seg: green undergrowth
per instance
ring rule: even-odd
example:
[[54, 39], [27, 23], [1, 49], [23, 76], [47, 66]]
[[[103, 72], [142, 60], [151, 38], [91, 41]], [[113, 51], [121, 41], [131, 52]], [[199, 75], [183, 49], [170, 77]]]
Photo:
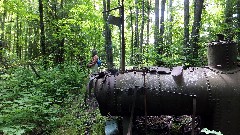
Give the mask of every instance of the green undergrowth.
[[40, 69], [42, 68], [36, 68], [37, 74], [41, 77], [38, 77], [34, 71], [29, 67], [20, 66], [16, 68], [9, 69], [0, 75], [0, 134], [9, 135], [37, 134], [46, 135], [68, 134], [70, 135], [85, 134], [85, 132], [89, 132], [92, 134], [101, 134], [103, 131], [103, 125], [105, 118], [101, 116], [98, 109], [89, 112], [89, 107], [83, 105], [86, 82], [88, 80], [88, 76], [85, 70], [81, 69], [78, 65], [63, 65], [63, 66], [45, 70]]
[[101, 116], [101, 115], [98, 109], [93, 109], [92, 111], [90, 106], [85, 106], [81, 103], [83, 103], [83, 98], [80, 97], [79, 99], [75, 99], [73, 100], [73, 104], [70, 105], [72, 106], [66, 106], [63, 112], [63, 117], [57, 121], [56, 120], [58, 126], [54, 132], [51, 133], [51, 135], [58, 135], [62, 134], [67, 135], [83, 135], [87, 134], [96, 135], [103, 135], [104, 133], [104, 126], [106, 119], [105, 117]]

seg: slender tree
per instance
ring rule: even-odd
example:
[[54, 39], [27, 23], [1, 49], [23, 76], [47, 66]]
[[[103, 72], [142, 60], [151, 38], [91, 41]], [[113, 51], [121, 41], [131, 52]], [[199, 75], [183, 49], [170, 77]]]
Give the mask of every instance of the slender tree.
[[[157, 54], [162, 55], [163, 53], [163, 44], [164, 46], [163, 41], [164, 36], [163, 38], [165, 26], [164, 25], [164, 16], [165, 8], [166, 0], [162, 0], [161, 3], [161, 11], [160, 26], [160, 30], [158, 38], [157, 42], [158, 41], [157, 45], [158, 43], [157, 48]], [[159, 66], [163, 64], [162, 60], [158, 59], [157, 61], [157, 65]]]
[[225, 31], [226, 35], [227, 33], [226, 37], [227, 39], [232, 40], [234, 35], [233, 30], [233, 15], [234, 11], [233, 6], [234, 8], [234, 1], [236, 0], [226, 0], [225, 15], [225, 25], [226, 23]]
[[[33, 40], [31, 40], [31, 37], [30, 34], [29, 35], [27, 35], [28, 37], [27, 36], [28, 44], [28, 54], [27, 55], [28, 59], [31, 59], [29, 60], [33, 59]], [[35, 36], [33, 31], [34, 29], [29, 26], [28, 30], [27, 28], [27, 33], [30, 33]]]
[[154, 28], [155, 26], [154, 31], [154, 42], [155, 48], [158, 48], [158, 43], [159, 39], [158, 41], [159, 33], [159, 0], [155, 0], [155, 9], [154, 7], [155, 11], [155, 23]]
[[[11, 32], [13, 28], [12, 29], [12, 25], [11, 25], [6, 27], [7, 31], [7, 35], [8, 35], [6, 39], [6, 43], [7, 41], [8, 43], [7, 42], [8, 46], [9, 52], [11, 52], [13, 47], [11, 46], [13, 46], [12, 43], [13, 42], [8, 42], [13, 40], [12, 38], [13, 36]], [[14, 22], [13, 19], [13, 18], [12, 14], [9, 13], [8, 17], [9, 17], [8, 21]]]
[[237, 38], [238, 48], [239, 54], [240, 52], [240, 0], [236, 0], [236, 7], [237, 21], [237, 26], [238, 30], [236, 34], [237, 34]]
[[139, 21], [138, 23], [139, 19], [139, 11], [138, 4], [138, 0], [135, 0], [135, 11], [136, 9], [135, 14], [135, 18], [136, 16], [135, 21], [135, 44], [134, 42], [135, 47], [139, 47], [139, 27], [138, 29]]
[[190, 48], [189, 39], [189, 16], [190, 18], [189, 13], [189, 0], [184, 0], [184, 40], [183, 42], [184, 46], [183, 44], [184, 50], [184, 54], [187, 58], [187, 63], [188, 61], [188, 57], [186, 56], [190, 55], [189, 48]]
[[17, 31], [15, 39], [16, 39], [16, 53], [18, 58], [21, 59], [21, 54], [22, 56], [21, 52], [20, 37], [21, 32], [20, 34], [21, 24], [21, 22], [19, 20], [19, 12], [17, 11], [16, 23], [16, 27]]
[[130, 61], [131, 59], [130, 63], [133, 64], [133, 60], [134, 48], [134, 33], [133, 22], [133, 18], [132, 7], [130, 7], [130, 15], [131, 21], [130, 19], [131, 31], [131, 56]]
[[43, 17], [43, 2], [42, 0], [38, 0], [39, 4], [39, 10], [40, 26], [40, 40], [41, 52], [43, 59], [43, 65], [46, 70], [47, 67], [46, 52], [45, 39], [45, 35]]
[[[57, 45], [55, 52], [56, 53], [55, 56], [55, 63], [58, 64], [62, 64], [64, 61], [64, 45], [65, 41], [64, 37], [61, 33], [61, 29], [60, 26], [56, 26], [57, 28], [57, 33], [58, 37], [57, 38], [59, 39], [55, 40], [58, 42], [56, 43]], [[65, 17], [64, 14], [64, 0], [61, 0], [60, 3], [59, 10], [57, 10], [57, 3], [55, 3], [55, 17], [57, 21], [64, 18]], [[59, 14], [56, 14], [57, 13]]]
[[150, 19], [151, 5], [151, 0], [147, 0], [147, 45], [149, 44], [149, 40], [150, 38], [149, 39], [150, 33]]
[[163, 37], [165, 29], [164, 20], [165, 16], [164, 11], [165, 13], [165, 8], [166, 0], [162, 0], [161, 3], [161, 11], [160, 26], [160, 32], [159, 37], [160, 35], [159, 42], [161, 46], [159, 47], [160, 49], [158, 53], [161, 54], [162, 54], [161, 50], [162, 52], [163, 41], [164, 37]]
[[113, 67], [113, 61], [112, 46], [111, 34], [111, 30], [108, 23], [107, 24], [107, 20], [109, 13], [110, 12], [106, 12], [110, 10], [110, 0], [107, 0], [107, 3], [106, 0], [103, 0], [103, 9], [104, 9], [103, 13], [103, 17], [105, 21], [105, 43], [106, 57], [107, 67], [108, 69], [112, 69]]
[[[147, 0], [147, 39], [146, 43], [147, 47], [146, 47], [147, 49], [150, 41], [150, 19], [151, 5], [151, 0]], [[148, 64], [148, 57], [146, 57], [146, 61]], [[148, 49], [146, 51], [148, 54]]]
[[144, 30], [145, 20], [144, 22], [145, 18], [145, 14], [144, 16], [145, 12], [145, 9], [144, 11], [145, 7], [145, 3], [144, 0], [142, 0], [142, 20], [141, 27], [140, 40], [140, 52], [141, 54], [143, 50], [142, 46], [143, 48], [143, 40]]
[[169, 21], [170, 25], [169, 29], [168, 42], [167, 40], [168, 44], [168, 45], [172, 45], [172, 34], [173, 20], [173, 13], [171, 12], [173, 12], [172, 8], [173, 10], [172, 4], [172, 0], [169, 0], [169, 13], [170, 11], [169, 16]]
[[169, 23], [166, 23], [167, 26], [164, 27], [166, 27], [165, 30], [166, 28], [165, 32], [166, 31], [164, 35], [166, 36], [164, 36], [165, 40], [164, 42], [165, 46], [163, 48], [163, 53], [164, 51], [166, 55], [164, 56], [168, 57], [172, 55], [172, 53], [170, 53], [172, 42], [172, 35], [173, 37], [172, 31], [173, 31], [172, 29], [174, 25], [173, 24], [173, 7], [172, 7], [173, 5], [172, 0], [168, 0], [166, 7], [166, 13], [167, 11], [166, 15], [167, 15], [165, 20]]
[[5, 23], [6, 13], [7, 13], [5, 8], [4, 7], [4, 6], [6, 2], [6, 0], [3, 0], [3, 13], [2, 13], [0, 21], [1, 21], [1, 27], [2, 33], [1, 34], [0, 49], [0, 65], [3, 60], [3, 48], [5, 33], [4, 35]]
[[199, 44], [198, 46], [200, 34], [201, 18], [203, 8], [203, 4], [204, 0], [194, 0], [194, 19], [192, 28], [191, 39], [191, 48], [192, 58], [194, 59], [198, 58], [198, 54]]

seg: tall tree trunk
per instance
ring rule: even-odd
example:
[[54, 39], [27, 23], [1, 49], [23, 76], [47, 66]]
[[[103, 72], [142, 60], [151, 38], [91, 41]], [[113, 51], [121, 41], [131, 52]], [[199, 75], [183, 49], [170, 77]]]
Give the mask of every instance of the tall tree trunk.
[[[146, 43], [147, 41], [146, 45], [148, 46], [150, 41], [150, 13], [151, 9], [150, 11], [151, 7], [151, 0], [147, 0], [147, 7], [148, 5], [147, 10], [147, 39]], [[148, 63], [148, 57], [146, 57], [146, 63]], [[148, 50], [145, 51], [148, 53]], [[146, 48], [148, 48], [147, 46]]]
[[154, 28], [155, 26], [154, 31], [154, 45], [157, 50], [159, 49], [157, 49], [159, 44], [158, 42], [159, 40], [158, 41], [159, 37], [159, 0], [155, 0], [155, 24]]
[[[1, 19], [1, 29], [2, 31], [1, 35], [0, 48], [0, 65], [2, 63], [3, 59], [3, 48], [4, 44], [3, 46], [4, 42], [4, 38], [5, 34], [4, 35], [5, 29], [4, 31], [5, 27], [5, 22], [6, 14], [6, 10], [4, 7], [3, 11], [3, 15], [2, 13], [1, 17], [0, 21]], [[3, 0], [3, 5], [5, 5], [6, 1], [7, 0]]]
[[160, 49], [158, 53], [158, 54], [162, 54], [162, 51], [161, 53], [163, 46], [162, 48], [163, 44], [163, 38], [165, 37], [163, 37], [165, 29], [164, 22], [164, 16], [165, 18], [164, 14], [165, 10], [165, 6], [166, 0], [162, 0], [161, 3], [161, 12], [160, 27], [160, 33], [159, 35], [160, 37], [159, 41], [160, 45], [159, 49], [160, 47]]
[[[240, 0], [236, 0], [236, 4], [237, 2], [236, 6], [237, 20], [237, 28], [240, 28]], [[238, 31], [237, 34], [237, 40], [239, 53], [240, 55], [240, 31]]]
[[33, 59], [33, 46], [34, 46], [33, 42], [34, 42], [32, 38], [31, 39], [31, 35], [34, 35], [34, 31], [33, 33], [34, 29], [30, 27], [30, 25], [29, 23], [28, 34], [29, 32], [28, 37], [28, 59], [31, 60]]
[[107, 24], [107, 20], [109, 13], [105, 11], [110, 10], [110, 0], [107, 0], [107, 2], [106, 4], [106, 0], [103, 0], [103, 6], [104, 10], [103, 17], [105, 21], [105, 43], [106, 57], [107, 67], [108, 69], [112, 69], [113, 67], [113, 60], [112, 45], [111, 34], [111, 30], [108, 23]]
[[[57, 43], [56, 43], [57, 45], [55, 57], [55, 63], [58, 64], [63, 64], [64, 62], [64, 46], [65, 40], [63, 36], [61, 34], [61, 30], [60, 26], [57, 26], [57, 35], [58, 35], [57, 39]], [[60, 19], [64, 18], [63, 7], [64, 2], [65, 1], [61, 0], [60, 5], [60, 7], [58, 11], [57, 10], [57, 1], [54, 3], [56, 4], [55, 7], [55, 17], [57, 20], [58, 21]], [[59, 13], [59, 16], [56, 14]]]
[[45, 38], [44, 24], [43, 19], [43, 1], [41, 0], [39, 0], [39, 10], [40, 26], [40, 40], [41, 52], [43, 59], [43, 65], [46, 70], [47, 67], [46, 53]]
[[[109, 23], [108, 26], [107, 31], [108, 35], [107, 33], [108, 37], [107, 52], [108, 56], [109, 66], [108, 65], [109, 69], [111, 69], [113, 68], [113, 58], [112, 43], [112, 37], [111, 30], [109, 26]], [[111, 6], [110, 5], [110, 0], [107, 0], [107, 10], [110, 10]], [[108, 14], [109, 16], [109, 13]]]
[[19, 46], [20, 58], [21, 59], [23, 59], [24, 54], [23, 53], [23, 49], [24, 45], [22, 44], [21, 43], [23, 40], [23, 35], [22, 37], [23, 33], [23, 22], [21, 21], [20, 23], [19, 36], [21, 42], [20, 42]]
[[[121, 26], [122, 27], [118, 27], [119, 29], [119, 34], [120, 32], [119, 37], [119, 45], [120, 49], [119, 47], [120, 52], [119, 55], [120, 61], [119, 62], [121, 71], [123, 69], [123, 65], [122, 62], [123, 64], [123, 59], [124, 59], [122, 55], [123, 53], [122, 54], [123, 48], [122, 49], [123, 46], [122, 41], [123, 37], [122, 39], [122, 34], [123, 30], [122, 32], [123, 28], [122, 30], [123, 23]], [[119, 11], [119, 15], [122, 15], [122, 12], [123, 8], [120, 8]], [[120, 0], [118, 0], [118, 5], [122, 5], [120, 3]]]
[[[8, 26], [9, 28], [8, 34], [9, 36], [8, 42], [9, 41], [15, 40], [11, 38], [14, 38], [14, 34], [13, 36], [12, 33], [11, 34], [13, 27], [12, 29], [12, 25]], [[12, 46], [15, 46], [11, 43], [13, 42], [9, 42], [8, 44], [9, 48], [9, 52], [12, 52], [13, 54], [14, 50], [13, 48], [15, 48]], [[13, 22], [13, 18], [11, 13], [10, 16], [9, 14], [10, 17], [9, 21], [10, 19], [12, 23]], [[10, 57], [11, 57], [11, 56], [10, 55]]]
[[167, 26], [166, 29], [167, 29], [165, 36], [166, 34], [166, 39], [164, 43], [165, 44], [163, 52], [165, 52], [167, 58], [168, 57], [172, 57], [172, 53], [170, 53], [170, 49], [172, 44], [172, 35], [173, 19], [173, 15], [172, 10], [173, 12], [172, 8], [173, 10], [172, 5], [172, 0], [169, 0], [168, 3], [168, 5], [166, 9], [167, 13], [166, 20], [168, 20]]
[[38, 32], [39, 34], [39, 29], [38, 28], [34, 28], [34, 36], [35, 34], [33, 41], [33, 48], [32, 46], [33, 50], [33, 54], [32, 58], [37, 58], [39, 56], [39, 52], [40, 50], [38, 48], [38, 42], [40, 37], [37, 35], [39, 35]]
[[169, 29], [169, 35], [168, 38], [169, 36], [168, 41], [168, 45], [172, 45], [172, 34], [173, 20], [173, 13], [172, 0], [169, 0], [169, 12], [170, 10], [169, 17], [170, 26]]
[[[163, 48], [164, 42], [163, 44], [164, 32], [165, 27], [164, 24], [164, 18], [165, 6], [166, 0], [162, 0], [161, 3], [161, 11], [160, 26], [160, 31], [158, 39], [159, 42], [157, 48], [158, 48], [157, 51], [158, 54], [161, 55], [163, 54]], [[157, 60], [157, 65], [160, 66], [163, 64], [162, 60], [160, 59]]]
[[200, 32], [201, 20], [201, 16], [203, 8], [203, 4], [204, 0], [194, 0], [194, 20], [192, 28], [191, 39], [191, 49], [192, 57], [193, 59], [197, 59], [198, 57], [198, 51], [199, 47], [198, 43], [199, 43]]
[[147, 10], [147, 45], [149, 45], [149, 40], [150, 42], [149, 38], [150, 40], [150, 15], [151, 9], [150, 11], [151, 7], [151, 0], [147, 0], [148, 3], [146, 4], [148, 5]]
[[133, 22], [133, 18], [132, 7], [130, 7], [130, 15], [131, 21], [130, 19], [131, 30], [132, 34], [131, 32], [131, 54], [130, 63], [133, 64], [133, 60], [134, 48], [134, 33]]
[[[6, 25], [6, 41], [12, 41], [12, 37], [13, 35], [11, 33], [12, 29], [12, 25], [8, 25], [7, 27]], [[12, 49], [12, 42], [8, 42], [7, 45], [8, 51], [12, 53], [13, 52]], [[10, 14], [8, 14], [8, 19], [6, 20], [11, 20], [9, 21], [13, 22], [12, 17], [12, 15]], [[8, 57], [11, 58], [11, 56]], [[11, 22], [10, 24], [12, 24]]]
[[146, 7], [144, 6], [145, 4], [144, 0], [142, 0], [142, 22], [141, 27], [140, 40], [140, 53], [144, 52], [143, 51], [143, 39], [144, 27], [145, 21], [144, 23], [145, 18], [144, 20], [145, 17], [144, 12], [145, 12], [144, 8]]
[[189, 0], [184, 0], [184, 40], [183, 44], [184, 44], [183, 46], [184, 54], [187, 59], [186, 58], [186, 62], [189, 62], [188, 58], [190, 57], [188, 57], [190, 54], [190, 50], [189, 52], [190, 47], [189, 40], [189, 16], [190, 18], [189, 13]]
[[234, 10], [233, 12], [234, 2], [236, 0], [226, 0], [225, 15], [225, 21], [227, 28], [226, 26], [225, 33], [227, 34], [226, 37], [227, 39], [232, 40], [234, 35], [233, 31], [232, 27], [233, 29], [233, 14]]
[[138, 15], [139, 11], [138, 4], [138, 0], [135, 0], [135, 10], [136, 8], [135, 17], [136, 17], [135, 22], [135, 44], [134, 42], [135, 46], [135, 47], [139, 47], [139, 38], [138, 25]]
[[124, 11], [125, 7], [124, 9], [124, 0], [122, 0], [121, 3], [121, 38], [122, 36], [121, 44], [122, 42], [121, 49], [121, 57], [122, 55], [121, 62], [121, 68], [120, 66], [121, 70], [121, 71], [125, 71], [125, 66], [126, 64], [125, 59], [125, 55], [126, 51], [125, 48], [126, 50], [125, 39], [124, 32], [125, 34], [124, 29], [125, 25], [123, 24], [125, 24], [124, 17], [125, 16]]
[[[4, 38], [5, 42], [6, 43], [4, 43], [6, 47], [6, 50], [8, 50], [8, 52], [12, 53], [12, 44], [11, 46], [12, 36], [11, 32], [12, 30], [12, 25], [6, 25], [5, 28], [6, 26], [5, 31], [5, 40]], [[12, 21], [12, 16], [9, 12], [6, 16], [6, 21]], [[10, 56], [10, 54], [8, 58], [12, 57]], [[11, 22], [10, 24], [12, 24]]]
[[21, 59], [21, 48], [19, 42], [20, 44], [20, 30], [21, 28], [19, 20], [19, 13], [17, 13], [16, 22], [16, 30], [17, 28], [16, 37], [16, 53], [18, 58]]
[[28, 51], [29, 43], [28, 36], [30, 33], [28, 26], [29, 27], [30, 27], [28, 21], [25, 25], [24, 29], [25, 33], [24, 35], [25, 45], [23, 49], [24, 51], [23, 50], [24, 56], [24, 60], [28, 60], [29, 58], [28, 57], [29, 49]]

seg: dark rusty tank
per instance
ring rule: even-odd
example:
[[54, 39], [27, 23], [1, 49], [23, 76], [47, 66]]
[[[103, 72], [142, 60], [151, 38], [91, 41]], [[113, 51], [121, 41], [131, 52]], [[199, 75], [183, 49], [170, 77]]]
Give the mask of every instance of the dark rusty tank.
[[198, 115], [202, 118], [201, 126], [211, 130], [220, 131], [225, 135], [240, 135], [240, 69], [237, 64], [237, 46], [234, 41], [219, 40], [211, 42], [207, 45], [208, 51], [208, 66], [202, 67], [190, 67], [186, 69], [182, 67], [175, 67], [171, 69], [160, 67], [154, 67], [148, 68], [127, 70], [122, 73], [118, 73], [114, 74], [110, 73], [103, 73], [96, 75], [92, 82], [94, 90], [94, 93], [99, 104], [99, 108], [102, 115], [123, 116], [129, 116], [133, 115], [138, 116], [181, 115]]

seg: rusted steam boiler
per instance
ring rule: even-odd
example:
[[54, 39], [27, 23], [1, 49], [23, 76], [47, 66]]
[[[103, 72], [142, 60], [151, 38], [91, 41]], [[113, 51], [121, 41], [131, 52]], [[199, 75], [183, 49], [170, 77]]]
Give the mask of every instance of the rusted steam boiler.
[[153, 67], [148, 69], [136, 70], [128, 70], [123, 73], [115, 74], [108, 73], [96, 75], [93, 83], [94, 93], [99, 104], [99, 108], [102, 115], [123, 116], [130, 119], [132, 115], [138, 116], [181, 115], [199, 115], [202, 121], [201, 126], [211, 130], [220, 131], [225, 135], [240, 135], [240, 69], [237, 64], [237, 45], [234, 41], [221, 40], [210, 42], [207, 46], [208, 52], [208, 66], [202, 67], [192, 67], [185, 69], [181, 67], [175, 67], [171, 69], [160, 67]]

